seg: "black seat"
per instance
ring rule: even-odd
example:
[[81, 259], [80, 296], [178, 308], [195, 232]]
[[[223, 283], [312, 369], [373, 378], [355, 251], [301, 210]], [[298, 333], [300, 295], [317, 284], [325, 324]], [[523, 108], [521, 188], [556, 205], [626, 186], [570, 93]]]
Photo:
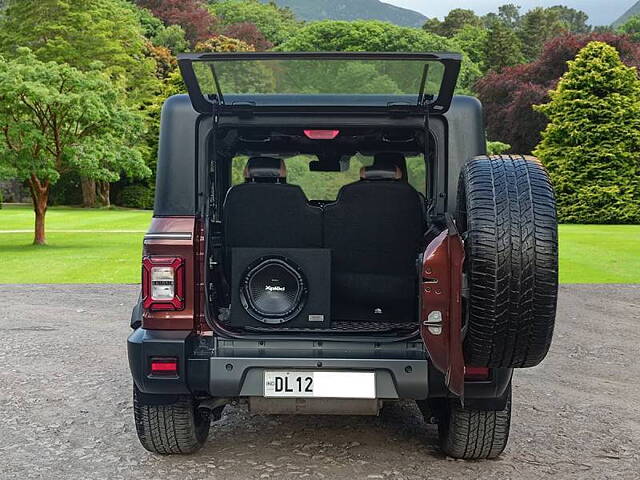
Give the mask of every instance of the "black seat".
[[424, 229], [423, 207], [418, 192], [402, 179], [402, 169], [390, 161], [377, 160], [374, 165], [361, 169], [361, 180], [343, 187], [339, 192], [336, 202], [325, 207], [324, 224], [324, 246], [332, 249], [334, 314], [333, 318], [339, 320], [402, 322], [414, 321], [417, 310], [417, 274], [416, 263]]
[[286, 184], [286, 168], [284, 162], [280, 159], [268, 157], [254, 157], [249, 160], [245, 169], [245, 183], [233, 187], [228, 191], [224, 204], [223, 216], [227, 256], [233, 247], [274, 248], [320, 248], [322, 244], [322, 212], [320, 208], [309, 205], [306, 197], [300, 186]]

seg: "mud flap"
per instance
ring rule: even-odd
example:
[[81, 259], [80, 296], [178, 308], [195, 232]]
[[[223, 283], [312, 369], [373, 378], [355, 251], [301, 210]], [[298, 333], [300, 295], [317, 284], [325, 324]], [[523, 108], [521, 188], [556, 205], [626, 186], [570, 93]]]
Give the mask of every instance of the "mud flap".
[[463, 243], [453, 222], [449, 219], [447, 228], [436, 237], [427, 247], [424, 254], [422, 267], [420, 317], [421, 323], [421, 335], [434, 367], [445, 375], [446, 386], [454, 394], [462, 398], [464, 394], [464, 375], [465, 369], [462, 342], [462, 276], [465, 253]]

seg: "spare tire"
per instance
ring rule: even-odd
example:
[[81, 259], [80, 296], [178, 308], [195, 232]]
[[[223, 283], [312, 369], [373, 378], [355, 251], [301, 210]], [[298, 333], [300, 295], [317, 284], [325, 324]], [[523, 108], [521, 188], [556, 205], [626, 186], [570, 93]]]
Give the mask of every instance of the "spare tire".
[[458, 228], [464, 238], [466, 255], [465, 268], [468, 290], [464, 300], [465, 326], [464, 352], [467, 365], [497, 368], [523, 368], [538, 365], [547, 355], [552, 339], [555, 321], [558, 289], [558, 246], [557, 223], [554, 192], [547, 172], [538, 160], [532, 157], [503, 155], [475, 157], [463, 167], [459, 181], [456, 218]]

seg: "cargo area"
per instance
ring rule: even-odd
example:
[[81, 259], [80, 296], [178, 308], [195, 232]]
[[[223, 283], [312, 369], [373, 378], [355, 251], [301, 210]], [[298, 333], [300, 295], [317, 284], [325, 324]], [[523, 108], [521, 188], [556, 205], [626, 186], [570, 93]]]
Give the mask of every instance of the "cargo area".
[[305, 334], [411, 336], [418, 328], [420, 259], [429, 236], [433, 166], [429, 153], [434, 148], [424, 129], [399, 128], [341, 127], [319, 129], [294, 127], [220, 128], [216, 133], [211, 182], [212, 191], [221, 192], [219, 206], [208, 223], [207, 252], [215, 261], [208, 272], [216, 291], [210, 293], [209, 313], [217, 327], [238, 334]]

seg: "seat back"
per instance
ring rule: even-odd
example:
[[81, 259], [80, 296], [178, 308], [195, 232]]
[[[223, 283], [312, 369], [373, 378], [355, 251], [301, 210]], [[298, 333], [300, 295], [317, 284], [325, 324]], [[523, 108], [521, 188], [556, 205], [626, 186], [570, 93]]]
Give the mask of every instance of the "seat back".
[[361, 169], [361, 181], [344, 186], [339, 192], [336, 202], [325, 206], [324, 219], [324, 247], [332, 249], [332, 269], [334, 308], [333, 318], [365, 321], [406, 322], [414, 320], [417, 310], [417, 274], [416, 263], [424, 230], [423, 206], [417, 191], [402, 179], [402, 169], [390, 162], [378, 161], [373, 166]]
[[228, 192], [224, 203], [223, 217], [225, 236], [225, 245], [228, 251], [235, 247], [272, 248], [320, 248], [322, 244], [322, 209], [310, 205], [300, 186], [286, 184], [286, 167], [281, 159], [266, 157], [254, 157], [249, 160], [245, 169], [245, 183], [232, 187]]

